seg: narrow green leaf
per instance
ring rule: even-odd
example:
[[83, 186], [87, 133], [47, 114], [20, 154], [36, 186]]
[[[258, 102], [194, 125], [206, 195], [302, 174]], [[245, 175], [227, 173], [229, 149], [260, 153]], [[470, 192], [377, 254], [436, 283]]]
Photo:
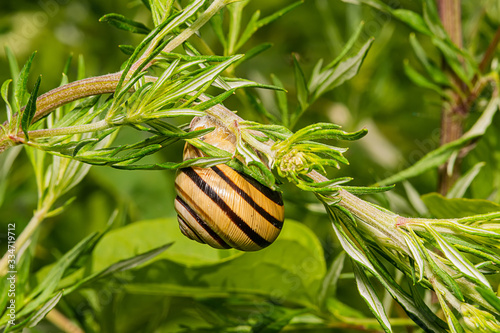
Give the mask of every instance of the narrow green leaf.
[[224, 49], [227, 49], [227, 41], [224, 33], [224, 29], [223, 22], [224, 12], [220, 11], [214, 15], [209, 22], [210, 22], [211, 25], [215, 34], [221, 43]]
[[403, 9], [394, 9], [380, 0], [341, 0], [345, 2], [358, 4], [362, 3], [368, 5], [379, 10], [390, 14], [412, 28], [424, 34], [428, 35], [432, 35], [428, 25], [428, 22], [417, 13], [409, 10]]
[[303, 0], [300, 0], [293, 3], [282, 9], [277, 11], [270, 15], [264, 18], [260, 19], [258, 24], [260, 28], [261, 27], [268, 24], [273, 22], [290, 11], [297, 7], [303, 3]]
[[41, 82], [41, 74], [37, 80], [34, 87], [25, 109], [22, 114], [21, 122], [21, 126], [24, 133], [27, 141], [29, 140], [28, 131], [30, 125], [35, 115], [36, 111], [36, 103], [38, 92], [39, 87]]
[[[325, 66], [324, 70], [333, 68], [334, 67], [350, 52], [351, 52], [363, 30], [364, 24], [363, 20], [359, 25], [355, 32], [352, 34], [340, 53], [334, 60], [327, 65]], [[319, 64], [322, 60], [320, 60]]]
[[91, 283], [97, 280], [105, 277], [117, 272], [128, 270], [139, 266], [147, 262], [160, 254], [170, 247], [171, 247], [173, 243], [169, 243], [164, 245], [133, 257], [119, 261], [104, 269], [96, 273], [90, 275], [80, 280], [76, 283], [69, 287], [63, 290], [65, 296], [66, 295], [72, 292], [80, 287], [85, 284]]
[[459, 198], [463, 197], [466, 191], [472, 182], [479, 173], [481, 169], [487, 163], [483, 162], [480, 162], [475, 165], [456, 181], [456, 182], [447, 194], [446, 197], [449, 198]]
[[261, 100], [252, 93], [249, 91], [245, 90], [245, 93], [250, 102], [250, 104], [257, 113], [259, 113], [264, 120], [268, 120], [275, 124], [277, 124], [281, 123], [279, 119], [273, 114], [266, 109]]
[[272, 47], [273, 43], [262, 43], [245, 52], [244, 56], [239, 60], [235, 63], [235, 67], [244, 62], [245, 62], [261, 53]]
[[430, 36], [434, 35], [441, 39], [447, 39], [447, 34], [442, 25], [440, 17], [437, 10], [436, 3], [434, 0], [425, 0], [422, 2], [423, 10], [423, 17], [429, 28], [432, 32]]
[[[307, 85], [307, 81], [301, 68], [295, 55], [293, 57], [294, 65], [295, 83], [297, 94], [297, 98], [299, 102], [300, 108], [302, 110], [306, 110], [309, 105], [309, 93]], [[283, 125], [288, 126], [288, 122]]]
[[464, 333], [463, 327], [460, 324], [453, 312], [448, 305], [448, 304], [444, 299], [440, 291], [437, 291], [436, 294], [438, 296], [439, 302], [444, 313], [451, 333]]
[[13, 110], [11, 105], [9, 101], [9, 87], [10, 83], [14, 80], [11, 79], [7, 80], [3, 83], [0, 91], [2, 98], [4, 101], [6, 105], [7, 119], [8, 122], [10, 122], [14, 115], [14, 113], [18, 111], [19, 110]]
[[58, 260], [59, 261], [55, 264], [42, 282], [36, 286], [27, 298], [27, 301], [32, 300], [17, 314], [20, 316], [26, 315], [48, 300], [51, 296], [56, 288], [64, 273], [71, 264], [83, 253], [87, 251], [95, 245], [100, 236], [96, 233], [94, 233], [85, 238]]
[[335, 295], [337, 288], [337, 283], [344, 266], [345, 256], [345, 252], [342, 251], [335, 257], [328, 271], [323, 280], [321, 288], [318, 294], [318, 303], [322, 308], [326, 308], [326, 302], [328, 297]]
[[486, 301], [500, 313], [500, 298], [490, 289], [479, 285], [475, 287], [476, 289]]
[[338, 125], [330, 123], [317, 123], [305, 127], [299, 130], [289, 138], [287, 143], [290, 144], [295, 143], [306, 140], [309, 141], [325, 139], [334, 139], [350, 141], [354, 141], [364, 137], [367, 133], [367, 129], [362, 129], [358, 131], [349, 133], [344, 131], [340, 130]]
[[[64, 66], [62, 74], [63, 73], [66, 77], [66, 79], [69, 75], [69, 73], [73, 56], [74, 55], [70, 54], [67, 59]], [[65, 83], [67, 83], [66, 81]]]
[[388, 318], [382, 303], [374, 289], [371, 283], [363, 270], [357, 263], [353, 263], [353, 269], [356, 279], [358, 290], [362, 298], [364, 299], [371, 311], [379, 322], [385, 332], [392, 332], [391, 325]]
[[376, 271], [374, 267], [366, 257], [352, 241], [345, 233], [341, 227], [334, 212], [332, 210], [328, 205], [324, 205], [329, 215], [332, 222], [332, 226], [342, 246], [342, 247], [351, 258], [365, 267], [369, 269], [373, 272]]
[[[123, 83], [127, 77], [129, 71], [133, 64], [139, 57], [142, 51], [151, 43], [154, 38], [159, 36], [163, 29], [166, 29], [166, 26], [174, 20], [178, 18], [179, 15], [170, 18], [163, 22], [159, 25], [144, 38], [142, 42], [135, 48], [134, 52], [127, 62], [123, 70], [123, 73], [118, 83], [116, 88], [116, 92], [120, 92], [122, 87]], [[137, 69], [139, 70], [143, 68], [142, 67]]]
[[[277, 100], [279, 110], [280, 110], [282, 122], [285, 126], [287, 126], [289, 119], [289, 115], [288, 117], [289, 112], [288, 107], [287, 96], [286, 91], [282, 90], [284, 91], [277, 90], [275, 92]], [[284, 89], [283, 83], [281, 81], [278, 77], [271, 73], [271, 77], [273, 84]]]
[[120, 14], [111, 13], [103, 16], [98, 20], [101, 22], [105, 22], [119, 29], [134, 33], [143, 34], [147, 34], [151, 31], [144, 24], [130, 19]]
[[431, 32], [427, 24], [421, 15], [413, 11], [404, 9], [396, 9], [391, 12], [393, 16], [417, 31], [430, 36]]
[[494, 116], [499, 109], [500, 105], [500, 97], [496, 97], [491, 99], [479, 119], [474, 124], [463, 136], [464, 139], [472, 139], [483, 135], [491, 124]]
[[431, 61], [427, 56], [426, 52], [418, 41], [418, 40], [413, 32], [410, 36], [410, 43], [417, 57], [420, 62], [424, 67], [429, 75], [432, 77], [433, 81], [439, 84], [447, 86], [451, 86], [451, 82], [444, 72], [433, 63]]
[[29, 74], [33, 60], [37, 52], [33, 52], [30, 57], [25, 64], [19, 74], [15, 87], [15, 91], [14, 95], [17, 106], [19, 108], [24, 105], [25, 96], [28, 94], [27, 89], [27, 83]]
[[235, 47], [235, 51], [239, 50], [251, 37], [259, 28], [258, 22], [261, 13], [260, 10], [256, 10], [252, 15], [245, 28], [243, 32], [239, 38], [238, 42]]
[[273, 14], [259, 20], [260, 12], [256, 11], [253, 15], [249, 23], [239, 39], [238, 43], [236, 44], [235, 51], [242, 47], [255, 32], [262, 27], [266, 25], [271, 23], [292, 10], [303, 3], [303, 0], [301, 0], [293, 3], [273, 13]]
[[372, 194], [389, 191], [390, 190], [394, 188], [394, 184], [389, 186], [379, 187], [369, 187], [359, 186], [361, 187], [353, 186], [341, 186], [342, 188], [350, 193], [357, 195]]
[[407, 195], [407, 197], [409, 201], [413, 208], [417, 211], [420, 216], [425, 216], [428, 214], [428, 210], [425, 204], [422, 200], [419, 193], [417, 191], [412, 185], [411, 183], [407, 181], [403, 181], [403, 185]]
[[449, 100], [450, 98], [441, 87], [435, 84], [421, 74], [412, 67], [406, 58], [404, 62], [404, 67], [405, 73], [412, 82], [419, 86], [423, 88], [431, 89], [437, 93], [442, 97]]
[[52, 310], [57, 304], [62, 297], [63, 293], [62, 292], [58, 292], [55, 296], [50, 299], [38, 310], [31, 317], [26, 326], [30, 328], [32, 328], [36, 326], [42, 319], [44, 319], [48, 312]]
[[78, 58], [77, 73], [77, 79], [80, 80], [84, 79], [86, 76], [86, 70], [84, 57], [81, 53]]
[[10, 47], [6, 46], [5, 47], [5, 52], [7, 60], [8, 60], [10, 72], [13, 82], [13, 86], [15, 87], [17, 86], [17, 82], [19, 75], [19, 66], [15, 56]]
[[[381, 282], [391, 295], [402, 307], [411, 319], [428, 332], [445, 333], [444, 323], [426, 306], [422, 307], [422, 304], [416, 305], [414, 300], [387, 274], [380, 270], [376, 270], [372, 262], [377, 260], [372, 256], [368, 257], [359, 250], [349, 238], [338, 224], [336, 215], [330, 206], [324, 205], [332, 221], [332, 225], [337, 236], [343, 248], [349, 256], [362, 266], [367, 269]], [[355, 228], [350, 231], [356, 233]], [[383, 269], [381, 265], [379, 268]]]
[[440, 50], [444, 57], [447, 63], [456, 75], [470, 88], [472, 84], [471, 81], [472, 75], [466, 72], [462, 63], [458, 57], [454, 49], [447, 44], [447, 41], [443, 41], [436, 38], [432, 38], [433, 44]]
[[412, 259], [417, 263], [417, 267], [419, 272], [419, 277], [417, 281], [415, 282], [421, 282], [424, 276], [424, 260], [420, 251], [419, 248], [421, 248], [417, 237], [411, 228], [408, 228], [410, 232], [410, 236], [406, 234], [402, 234], [408, 247], [409, 248]]
[[425, 156], [410, 167], [377, 183], [379, 185], [383, 185], [392, 184], [421, 174], [446, 162], [451, 155], [457, 150], [463, 147], [472, 139], [482, 136], [491, 124], [493, 117], [497, 111], [500, 102], [500, 98], [497, 97], [490, 100], [490, 101], [483, 113], [470, 130], [465, 133], [461, 138], [444, 145], [426, 154]]
[[464, 257], [452, 246], [447, 242], [431, 227], [427, 227], [426, 229], [434, 238], [445, 255], [454, 265], [460, 272], [469, 277], [475, 281], [479, 281], [486, 287], [492, 288], [486, 278]]
[[134, 47], [131, 45], [119, 45], [118, 47], [125, 55], [130, 56], [134, 53], [135, 47]]
[[326, 92], [331, 90], [336, 87], [355, 76], [358, 72], [369, 49], [373, 42], [373, 38], [370, 39], [364, 44], [356, 55], [341, 62], [333, 69], [330, 70], [330, 74], [321, 82], [315, 90], [311, 92], [313, 101]]

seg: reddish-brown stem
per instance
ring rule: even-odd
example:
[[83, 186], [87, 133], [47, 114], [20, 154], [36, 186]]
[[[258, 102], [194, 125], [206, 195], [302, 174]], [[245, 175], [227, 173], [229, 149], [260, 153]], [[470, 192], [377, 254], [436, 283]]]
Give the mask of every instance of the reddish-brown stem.
[[497, 29], [495, 34], [487, 49], [479, 66], [479, 70], [483, 73], [486, 69], [486, 68], [490, 63], [493, 58], [494, 54], [497, 47], [500, 42], [500, 25]]
[[[463, 135], [463, 121], [468, 112], [468, 105], [456, 94], [454, 94], [452, 104], [446, 103], [443, 105], [441, 119], [441, 135], [440, 144], [442, 145], [458, 139]], [[440, 17], [444, 27], [453, 42], [460, 48], [462, 47], [462, 36], [461, 13], [460, 0], [438, 0], [438, 5]], [[439, 169], [439, 192], [444, 195], [448, 192], [460, 175], [460, 162], [458, 158], [450, 175], [448, 172], [448, 165], [444, 164]], [[466, 89], [465, 85], [453, 73], [450, 69], [445, 67], [450, 77], [457, 85]]]
[[79, 80], [54, 89], [44, 94], [40, 95], [37, 99], [36, 112], [32, 122], [35, 122], [47, 115], [53, 110], [65, 104], [85, 97], [114, 92], [121, 75], [121, 72], [110, 74]]

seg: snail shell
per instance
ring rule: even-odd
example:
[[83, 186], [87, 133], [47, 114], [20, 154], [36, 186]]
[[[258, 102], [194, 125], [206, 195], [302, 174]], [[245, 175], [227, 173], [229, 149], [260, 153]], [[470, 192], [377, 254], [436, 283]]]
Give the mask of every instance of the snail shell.
[[[175, 182], [177, 195], [175, 202], [175, 208], [178, 214], [178, 221], [181, 232], [190, 239], [221, 249], [234, 248], [245, 251], [252, 251], [259, 250], [268, 246], [276, 239], [282, 228], [284, 217], [284, 207], [281, 194], [261, 184], [255, 180], [223, 164], [209, 168], [189, 167], [178, 170]], [[219, 148], [234, 153], [235, 147], [235, 136], [213, 118], [203, 117], [194, 119], [191, 125], [191, 130], [213, 127], [217, 128], [200, 139]], [[203, 156], [199, 150], [186, 143], [184, 151], [184, 159]]]

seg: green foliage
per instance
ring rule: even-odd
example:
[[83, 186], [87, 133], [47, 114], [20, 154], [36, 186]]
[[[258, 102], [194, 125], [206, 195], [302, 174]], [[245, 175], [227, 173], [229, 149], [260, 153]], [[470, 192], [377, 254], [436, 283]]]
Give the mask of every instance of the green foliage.
[[[435, 1], [423, 0], [418, 5], [404, 1], [397, 8], [379, 0], [348, 0], [349, 5], [324, 1], [273, 4], [264, 1], [204, 0], [142, 0], [128, 14], [100, 14], [100, 21], [122, 30], [120, 36], [135, 34], [116, 49], [124, 54], [110, 57], [105, 38], [114, 28], [102, 34], [103, 45], [94, 47], [73, 69], [72, 58], [61, 60], [55, 56], [60, 41], [42, 43], [36, 62], [32, 52], [21, 71], [13, 51], [6, 47], [5, 58], [13, 79], [4, 78], [0, 93], [5, 103], [5, 122], [0, 127], [0, 203], [2, 228], [15, 223], [15, 250], [8, 250], [0, 263], [0, 275], [5, 276], [11, 264], [17, 271], [15, 296], [8, 296], [9, 282], [4, 277], [0, 285], [0, 309], [15, 300], [17, 317], [13, 327], [7, 310], [0, 313], [0, 327], [6, 332], [26, 329], [101, 332], [191, 332], [370, 331], [400, 332], [406, 329], [418, 332], [496, 332], [500, 329], [499, 281], [500, 160], [498, 146], [499, 79], [495, 3], [464, 5], [465, 49], [454, 44], [441, 23]], [[208, 167], [223, 163], [284, 194], [287, 218], [279, 238], [267, 249], [250, 253], [209, 248], [181, 236], [174, 215], [173, 170], [188, 167]], [[440, 104], [444, 111], [463, 110], [463, 136], [439, 146], [426, 144], [417, 161], [411, 161], [411, 145], [430, 135], [427, 122], [413, 116], [432, 110], [432, 104]], [[188, 123], [193, 117], [210, 117], [230, 133], [236, 144], [232, 153], [203, 141], [215, 128], [190, 130]], [[47, 72], [56, 72], [62, 67], [60, 87], [38, 96], [53, 79], [30, 81], [44, 52], [54, 57]], [[446, 164], [448, 174], [464, 169], [445, 196], [435, 193], [434, 170]], [[114, 59], [107, 75], [88, 77], [92, 63]], [[203, 152], [203, 157], [180, 161], [184, 141]], [[409, 156], [410, 162], [397, 169], [390, 156]], [[163, 206], [160, 217], [151, 213], [153, 205]], [[372, 187], [345, 184], [351, 182], [385, 185]], [[383, 131], [363, 129], [376, 123]], [[391, 184], [403, 182], [405, 193], [396, 187]], [[368, 193], [370, 202], [354, 196]], [[100, 59], [99, 47], [106, 50]], [[342, 126], [330, 123], [337, 118]], [[18, 261], [8, 261], [11, 253]]]

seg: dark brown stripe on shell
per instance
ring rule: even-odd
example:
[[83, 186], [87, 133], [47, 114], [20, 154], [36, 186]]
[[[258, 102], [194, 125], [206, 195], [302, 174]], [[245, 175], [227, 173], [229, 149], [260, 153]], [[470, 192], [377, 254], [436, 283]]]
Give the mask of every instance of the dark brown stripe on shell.
[[263, 217], [270, 223], [277, 228], [281, 230], [283, 223], [270, 214], [265, 209], [260, 206], [243, 190], [237, 185], [220, 169], [216, 165], [211, 169], [216, 173], [234, 190], [253, 208]]
[[[179, 227], [180, 228], [182, 233], [187, 237], [193, 240], [197, 241], [201, 243], [206, 244], [206, 243], [198, 234], [184, 219], [181, 215], [177, 215], [178, 219]], [[188, 230], [192, 233], [193, 234], [188, 234]]]
[[283, 206], [283, 200], [280, 192], [276, 191], [274, 191], [268, 187], [262, 184], [256, 180], [239, 171], [235, 170], [235, 171], [243, 177], [255, 188], [262, 193], [262, 194], [275, 203], [280, 206]]
[[187, 175], [196, 185], [199, 188], [215, 203], [220, 207], [234, 224], [254, 242], [254, 243], [263, 248], [269, 246], [271, 243], [265, 239], [255, 231], [232, 210], [220, 197], [209, 184], [208, 184], [191, 168], [184, 168], [179, 170]]
[[[188, 212], [205, 231], [222, 247], [226, 249], [228, 249], [232, 247], [226, 243], [204, 220], [200, 218], [196, 212], [183, 200], [178, 196], [176, 199]], [[194, 231], [189, 225], [187, 222], [186, 225], [193, 231]], [[195, 234], [202, 238], [199, 234], [195, 232]], [[182, 220], [186, 222], [184, 219]]]

